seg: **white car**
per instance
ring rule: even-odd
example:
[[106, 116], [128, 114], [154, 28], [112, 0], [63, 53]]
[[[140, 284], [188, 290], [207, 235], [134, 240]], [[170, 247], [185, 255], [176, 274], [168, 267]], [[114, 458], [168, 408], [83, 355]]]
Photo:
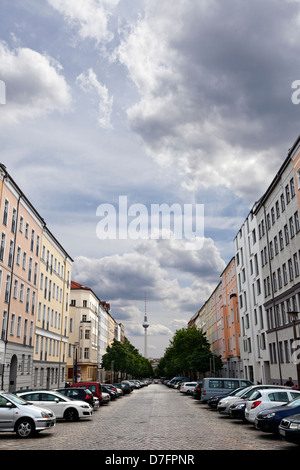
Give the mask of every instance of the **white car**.
[[89, 404], [79, 400], [73, 400], [66, 396], [65, 396], [58, 392], [46, 390], [35, 390], [37, 391], [19, 392], [17, 395], [33, 404], [47, 408], [53, 411], [57, 419], [65, 419], [68, 421], [77, 421], [83, 418], [92, 418], [93, 410]]
[[271, 389], [275, 388], [277, 389], [282, 388], [280, 389], [285, 389], [289, 388], [285, 386], [265, 385], [254, 385], [245, 388], [233, 396], [229, 396], [222, 398], [219, 402], [217, 406], [217, 410], [221, 413], [224, 414], [228, 414], [230, 405], [236, 402], [248, 400], [248, 399], [256, 390]]
[[13, 394], [2, 392], [0, 394], [0, 432], [16, 432], [17, 436], [21, 438], [28, 438], [40, 431], [53, 429], [56, 423], [56, 418], [54, 414], [51, 410], [37, 406], [32, 405], [25, 400]]
[[194, 389], [197, 384], [197, 382], [185, 382], [181, 383], [179, 390], [182, 393], [184, 393], [188, 395], [192, 393]]
[[296, 398], [300, 398], [300, 391], [295, 390], [291, 389], [282, 390], [274, 389], [267, 389], [263, 390], [258, 390], [253, 393], [249, 398], [246, 404], [245, 415], [246, 418], [249, 422], [254, 423], [256, 417], [259, 412], [266, 409], [270, 409], [274, 407], [283, 405]]

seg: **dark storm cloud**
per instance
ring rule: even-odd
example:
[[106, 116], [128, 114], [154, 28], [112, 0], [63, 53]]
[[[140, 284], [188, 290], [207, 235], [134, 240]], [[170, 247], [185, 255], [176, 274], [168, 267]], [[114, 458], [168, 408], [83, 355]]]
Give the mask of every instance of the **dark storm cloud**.
[[[238, 194], [249, 199], [258, 197], [282, 160], [299, 132], [299, 110], [291, 102], [291, 83], [300, 75], [299, 18], [299, 4], [292, 1], [225, 1], [197, 2], [188, 0], [178, 2], [167, 18], [163, 15], [169, 1], [158, 2], [164, 7], [155, 9], [157, 1], [147, 2], [148, 8], [144, 18], [135, 26], [119, 48], [120, 61], [126, 65], [140, 93], [141, 100], [129, 110], [128, 115], [133, 129], [144, 138], [149, 153], [156, 161], [173, 168], [182, 175], [184, 184], [193, 188], [198, 185], [225, 185]], [[142, 71], [139, 65], [139, 60], [135, 61], [131, 57], [144, 58], [145, 67]]]

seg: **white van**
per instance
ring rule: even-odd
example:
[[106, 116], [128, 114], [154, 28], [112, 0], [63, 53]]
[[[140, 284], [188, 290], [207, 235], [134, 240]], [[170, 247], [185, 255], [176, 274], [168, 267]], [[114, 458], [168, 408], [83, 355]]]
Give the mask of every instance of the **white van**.
[[201, 395], [200, 399], [204, 404], [207, 400], [213, 396], [226, 394], [236, 389], [241, 387], [245, 387], [253, 385], [253, 382], [245, 379], [237, 378], [204, 378], [201, 389]]

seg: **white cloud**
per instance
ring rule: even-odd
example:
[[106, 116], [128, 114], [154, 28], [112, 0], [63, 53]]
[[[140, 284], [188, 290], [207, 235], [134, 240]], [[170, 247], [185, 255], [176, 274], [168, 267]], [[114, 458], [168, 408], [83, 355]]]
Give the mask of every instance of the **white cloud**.
[[1, 109], [0, 121], [2, 125], [7, 124], [16, 124], [25, 119], [31, 119], [46, 115], [55, 111], [64, 112], [70, 109], [72, 100], [69, 87], [64, 78], [61, 74], [62, 68], [58, 62], [54, 61], [51, 57], [39, 53], [29, 48], [18, 48], [10, 50], [6, 43], [0, 42], [0, 76], [6, 85], [6, 104]]
[[48, 0], [49, 4], [63, 15], [72, 28], [78, 29], [78, 34], [82, 40], [90, 39], [95, 40], [97, 44], [104, 42], [111, 41], [113, 37], [112, 33], [109, 29], [109, 18], [120, 0]]
[[86, 91], [84, 92], [96, 93], [98, 101], [98, 105], [97, 120], [99, 126], [105, 129], [112, 129], [111, 121], [111, 117], [113, 102], [113, 97], [110, 97], [108, 91], [107, 87], [99, 82], [95, 73], [92, 68], [87, 71], [82, 73], [78, 76], [76, 80], [82, 90]]

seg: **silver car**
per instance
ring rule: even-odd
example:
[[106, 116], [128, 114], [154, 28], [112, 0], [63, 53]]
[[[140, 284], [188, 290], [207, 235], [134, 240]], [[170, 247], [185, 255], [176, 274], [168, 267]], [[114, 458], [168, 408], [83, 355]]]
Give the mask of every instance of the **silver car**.
[[32, 405], [25, 400], [11, 393], [0, 392], [0, 432], [16, 432], [17, 436], [21, 438], [29, 438], [39, 431], [52, 429], [56, 423], [56, 418], [54, 414], [51, 410]]

